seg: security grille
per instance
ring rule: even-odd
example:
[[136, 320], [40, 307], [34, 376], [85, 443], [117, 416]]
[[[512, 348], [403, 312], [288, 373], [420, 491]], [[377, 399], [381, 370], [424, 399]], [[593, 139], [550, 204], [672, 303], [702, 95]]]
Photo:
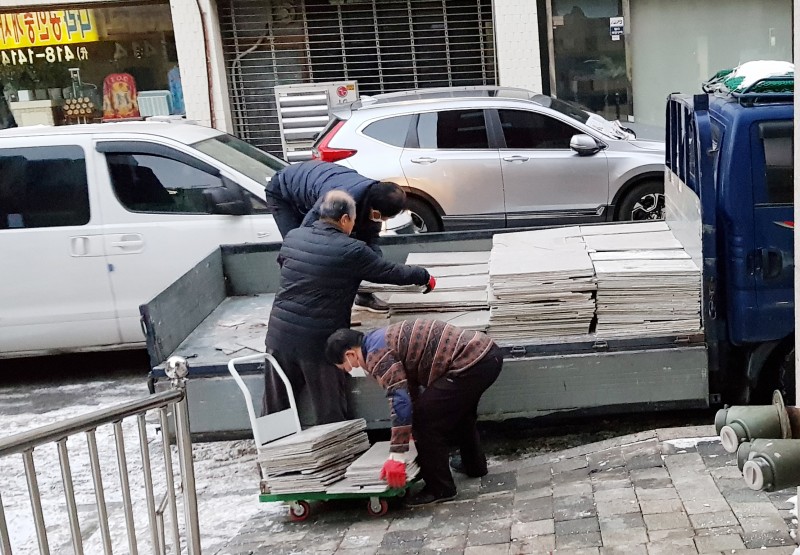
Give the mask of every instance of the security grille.
[[491, 0], [219, 0], [222, 36], [231, 93], [231, 103], [237, 135], [280, 157], [282, 148], [274, 91], [276, 85], [345, 80], [357, 80], [360, 94], [367, 95], [423, 87], [496, 84], [496, 78]]

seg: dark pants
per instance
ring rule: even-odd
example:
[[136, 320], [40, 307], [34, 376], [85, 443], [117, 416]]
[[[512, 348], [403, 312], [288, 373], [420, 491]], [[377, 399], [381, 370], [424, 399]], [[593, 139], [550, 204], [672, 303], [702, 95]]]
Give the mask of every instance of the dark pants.
[[[321, 349], [289, 349], [285, 351], [276, 351], [272, 353], [291, 383], [298, 408], [301, 423], [304, 427], [342, 421], [348, 419], [348, 407], [346, 391], [346, 376], [344, 372], [326, 362], [322, 356], [314, 356], [314, 352], [321, 352]], [[290, 407], [286, 390], [282, 379], [269, 367], [265, 373], [265, 389], [263, 403], [263, 414], [273, 413]], [[301, 398], [305, 392], [310, 399], [311, 411], [305, 410]]]
[[299, 211], [293, 204], [287, 202], [280, 198], [266, 194], [266, 203], [272, 214], [276, 224], [282, 236], [285, 237], [288, 232], [296, 228], [300, 227], [304, 218], [304, 214]]
[[478, 404], [482, 395], [496, 380], [502, 368], [503, 360], [501, 350], [495, 344], [479, 362], [462, 373], [454, 376], [445, 375], [420, 394], [414, 403], [412, 428], [418, 454], [417, 459], [426, 488], [436, 495], [442, 496], [455, 494], [456, 488], [449, 466], [449, 453], [451, 445], [459, 447], [464, 466], [469, 474], [482, 475], [487, 471], [487, 464], [476, 425]]

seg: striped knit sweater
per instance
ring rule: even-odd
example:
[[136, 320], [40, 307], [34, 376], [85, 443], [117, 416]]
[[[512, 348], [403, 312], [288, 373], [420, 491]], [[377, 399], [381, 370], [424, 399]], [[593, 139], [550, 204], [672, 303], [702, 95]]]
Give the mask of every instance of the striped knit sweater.
[[407, 452], [411, 433], [413, 399], [420, 393], [420, 388], [427, 388], [443, 376], [457, 374], [473, 366], [489, 351], [493, 344], [493, 340], [483, 333], [459, 328], [441, 321], [417, 319], [400, 322], [374, 331], [365, 336], [362, 348], [367, 366], [366, 371], [377, 380], [386, 391], [390, 406], [392, 422], [391, 452]]

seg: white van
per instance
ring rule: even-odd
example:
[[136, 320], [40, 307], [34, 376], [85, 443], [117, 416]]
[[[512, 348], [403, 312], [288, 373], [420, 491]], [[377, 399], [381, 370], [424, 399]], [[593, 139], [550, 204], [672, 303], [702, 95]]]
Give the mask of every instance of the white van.
[[281, 236], [263, 200], [266, 181], [287, 163], [221, 131], [187, 123], [129, 122], [61, 127], [28, 127], [0, 131], [0, 358], [144, 346], [138, 308], [221, 244], [281, 241]]

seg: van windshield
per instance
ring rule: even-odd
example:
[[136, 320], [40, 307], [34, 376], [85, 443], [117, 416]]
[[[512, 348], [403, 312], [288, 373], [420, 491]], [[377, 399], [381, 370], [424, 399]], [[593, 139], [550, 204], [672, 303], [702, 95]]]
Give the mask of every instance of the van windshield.
[[287, 165], [287, 163], [235, 137], [225, 134], [221, 134], [215, 137], [203, 140], [190, 145], [194, 148], [249, 177], [260, 184], [265, 186], [272, 176]]

